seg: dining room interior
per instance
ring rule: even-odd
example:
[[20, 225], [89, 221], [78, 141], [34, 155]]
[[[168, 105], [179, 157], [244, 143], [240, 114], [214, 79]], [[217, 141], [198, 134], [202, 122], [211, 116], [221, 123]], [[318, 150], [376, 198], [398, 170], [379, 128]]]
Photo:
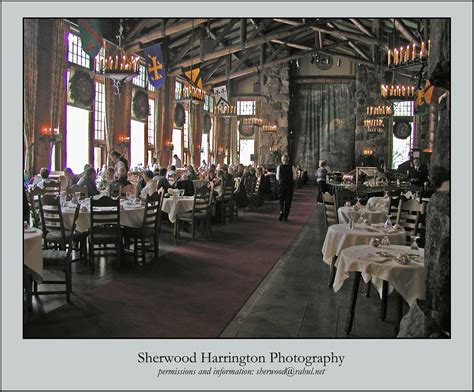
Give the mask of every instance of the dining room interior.
[[23, 338], [326, 338], [451, 338], [451, 20], [447, 18], [150, 18], [23, 18]]

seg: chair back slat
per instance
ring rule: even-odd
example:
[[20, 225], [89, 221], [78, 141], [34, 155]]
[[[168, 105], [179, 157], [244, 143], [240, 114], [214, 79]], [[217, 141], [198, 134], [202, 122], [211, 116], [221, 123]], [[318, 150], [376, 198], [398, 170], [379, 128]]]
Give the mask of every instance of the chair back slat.
[[45, 190], [45, 194], [54, 194], [59, 195], [60, 191], [60, 185], [59, 181], [50, 181], [48, 182], [44, 182], [43, 185], [43, 189]]
[[[407, 234], [406, 241], [408, 246], [411, 242], [410, 236], [420, 235], [418, 236], [424, 237], [425, 205], [415, 199], [405, 200], [404, 202], [402, 198], [399, 203], [399, 208], [398, 210], [396, 223], [402, 227], [403, 227]], [[423, 242], [424, 238], [422, 238]]]
[[120, 226], [120, 199], [118, 198], [115, 199], [107, 196], [103, 196], [95, 199], [95, 197], [90, 198], [90, 223], [91, 229], [102, 226]]
[[45, 194], [45, 192], [42, 188], [36, 187], [32, 189], [31, 189], [28, 194], [28, 199], [31, 215], [32, 213], [33, 225], [33, 226], [38, 228], [41, 224], [41, 218], [39, 200], [40, 197]]
[[63, 219], [59, 197], [55, 195], [45, 194], [40, 196], [39, 200], [41, 219], [43, 230], [43, 236], [46, 240], [48, 233], [53, 232], [60, 232], [62, 241], [64, 245], [66, 239]]
[[145, 202], [145, 206], [144, 217], [142, 227], [143, 229], [148, 228], [153, 228], [157, 231], [161, 222], [160, 220], [162, 203], [164, 192], [163, 187], [158, 190], [151, 195], [147, 195]]
[[336, 199], [335, 195], [332, 195], [327, 192], [326, 192], [322, 194], [323, 205], [324, 203], [324, 208], [326, 223], [327, 227], [338, 223], [338, 221]]

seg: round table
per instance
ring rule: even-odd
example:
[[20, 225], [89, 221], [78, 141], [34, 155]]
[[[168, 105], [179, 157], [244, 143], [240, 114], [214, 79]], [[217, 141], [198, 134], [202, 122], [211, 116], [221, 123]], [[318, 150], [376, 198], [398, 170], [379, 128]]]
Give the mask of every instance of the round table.
[[381, 223], [385, 222], [388, 211], [387, 209], [378, 209], [370, 210], [367, 208], [361, 208], [357, 211], [355, 211], [353, 206], [351, 207], [342, 206], [338, 210], [338, 219], [339, 223], [344, 223], [348, 224], [350, 221], [350, 213], [357, 213], [359, 217], [363, 214], [368, 219], [369, 223]]
[[[342, 287], [344, 282], [349, 276], [349, 272], [361, 272], [362, 277], [367, 284], [370, 280], [377, 290], [382, 299], [382, 285], [383, 281], [387, 281], [406, 301], [411, 307], [417, 298], [424, 299], [425, 290], [424, 273], [424, 249], [412, 250], [409, 246], [393, 245], [389, 247], [380, 247], [376, 248], [365, 245], [361, 245], [344, 249], [340, 254], [336, 263], [337, 270], [333, 286], [334, 291], [337, 292]], [[407, 253], [416, 257], [405, 265], [396, 262], [394, 258], [402, 253]], [[378, 255], [377, 252], [383, 252], [391, 255], [389, 257]]]
[[194, 196], [180, 196], [172, 197], [174, 196], [167, 198], [163, 199], [162, 211], [168, 213], [168, 217], [171, 223], [175, 223], [177, 219], [178, 214], [190, 211], [193, 209], [194, 201]]
[[42, 240], [42, 231], [35, 228], [31, 228], [24, 231], [24, 250], [23, 261], [26, 266], [40, 276], [42, 276], [43, 270]]
[[375, 237], [381, 239], [387, 234], [391, 244], [405, 245], [406, 239], [406, 234], [404, 230], [385, 230], [382, 225], [369, 226], [364, 224], [355, 224], [354, 229], [350, 229], [348, 224], [338, 224], [329, 226], [322, 249], [323, 257], [323, 261], [330, 266], [334, 256], [339, 256], [342, 251], [347, 248], [358, 245], [368, 245], [372, 237]]
[[[143, 219], [145, 207], [143, 205], [135, 206], [131, 206], [125, 202], [121, 202], [120, 223], [122, 226], [135, 227], [141, 227], [143, 223]], [[76, 230], [82, 233], [90, 229], [90, 211], [84, 205], [81, 208], [76, 224]], [[63, 220], [65, 229], [70, 230], [72, 226], [72, 220], [73, 222], [75, 208], [67, 207], [67, 206], [62, 209]]]

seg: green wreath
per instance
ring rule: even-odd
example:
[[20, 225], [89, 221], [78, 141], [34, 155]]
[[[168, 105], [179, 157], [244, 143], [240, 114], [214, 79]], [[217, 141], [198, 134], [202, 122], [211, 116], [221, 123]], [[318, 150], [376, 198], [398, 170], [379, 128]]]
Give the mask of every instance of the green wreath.
[[69, 90], [71, 98], [74, 102], [83, 106], [88, 107], [92, 105], [94, 97], [94, 85], [93, 81], [91, 77], [87, 72], [81, 71], [75, 71], [73, 75], [70, 79], [69, 86]]
[[136, 119], [141, 120], [145, 120], [150, 113], [150, 108], [148, 100], [148, 96], [147, 93], [141, 90], [136, 90], [133, 98], [132, 107], [133, 112]]

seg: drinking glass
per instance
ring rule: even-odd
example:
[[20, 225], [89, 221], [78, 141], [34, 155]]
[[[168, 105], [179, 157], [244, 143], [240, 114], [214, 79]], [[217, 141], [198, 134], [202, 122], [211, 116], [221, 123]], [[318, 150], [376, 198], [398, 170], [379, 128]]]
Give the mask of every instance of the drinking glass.
[[135, 206], [136, 199], [136, 195], [132, 193], [131, 193], [130, 197], [130, 201], [133, 206]]
[[180, 196], [184, 196], [185, 190], [184, 189], [180, 189], [179, 194]]
[[128, 204], [131, 204], [131, 197], [132, 193], [130, 192], [126, 192], [126, 198], [128, 202]]
[[390, 241], [387, 235], [385, 235], [382, 240], [381, 245], [382, 243], [382, 246], [386, 247], [390, 247]]
[[380, 246], [380, 242], [379, 238], [373, 237], [372, 237], [369, 243], [370, 246], [375, 248]]
[[419, 248], [417, 241], [420, 237], [418, 236], [410, 236], [410, 237], [412, 241], [410, 248], [413, 250], [418, 250]]
[[393, 226], [391, 220], [392, 215], [388, 214], [387, 216], [386, 214], [386, 220], [384, 224], [384, 228], [393, 228]]
[[361, 198], [357, 197], [357, 201], [356, 206], [360, 208], [361, 206], [362, 208], [362, 206], [360, 202]]

